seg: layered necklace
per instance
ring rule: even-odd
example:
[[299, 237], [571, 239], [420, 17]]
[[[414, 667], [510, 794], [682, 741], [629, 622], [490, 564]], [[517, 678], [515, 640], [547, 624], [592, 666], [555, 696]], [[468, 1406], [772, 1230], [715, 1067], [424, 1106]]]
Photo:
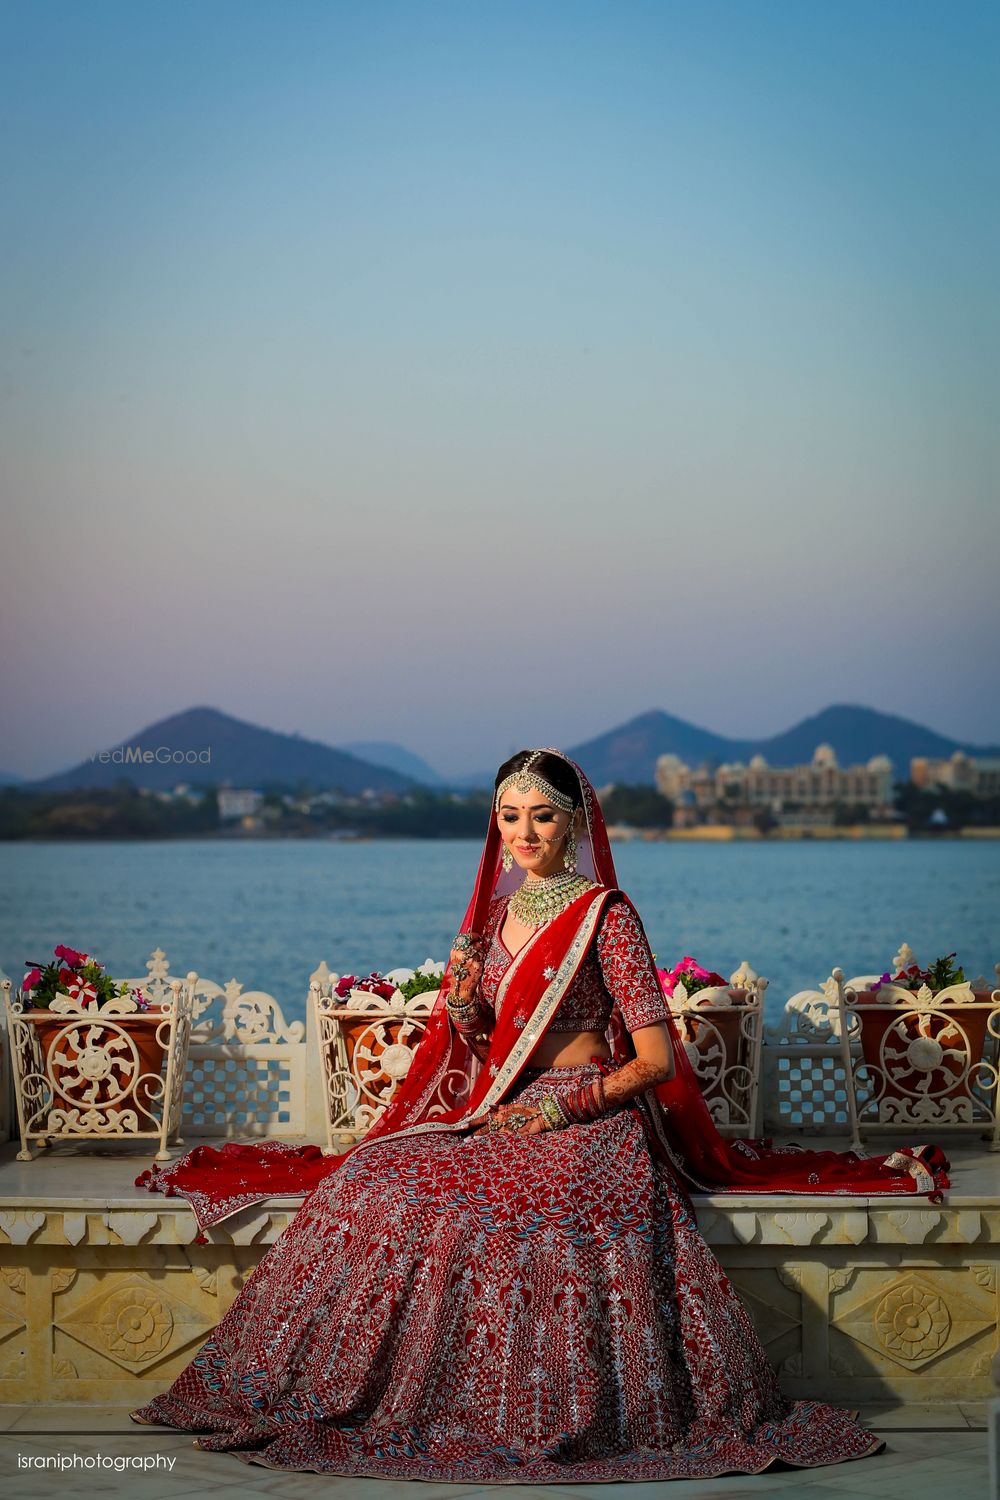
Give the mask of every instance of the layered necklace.
[[574, 900], [594, 884], [585, 876], [564, 869], [547, 876], [526, 878], [510, 898], [509, 911], [519, 923], [526, 926], [539, 927], [557, 916]]

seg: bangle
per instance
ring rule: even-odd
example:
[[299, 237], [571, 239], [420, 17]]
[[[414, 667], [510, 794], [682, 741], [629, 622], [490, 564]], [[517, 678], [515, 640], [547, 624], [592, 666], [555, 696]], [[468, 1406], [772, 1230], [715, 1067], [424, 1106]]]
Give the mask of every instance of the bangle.
[[597, 1080], [570, 1091], [562, 1097], [562, 1103], [565, 1111], [573, 1122], [585, 1123], [595, 1119], [605, 1112], [607, 1107], [603, 1088], [603, 1076], [599, 1075]]
[[572, 1123], [564, 1110], [562, 1101], [559, 1095], [551, 1094], [542, 1098], [538, 1104], [539, 1111], [546, 1123], [547, 1129], [554, 1130], [563, 1128]]
[[473, 994], [469, 999], [461, 999], [457, 997], [447, 996], [446, 1001], [448, 1010], [452, 1012], [461, 1012], [470, 1011], [479, 1008], [480, 1003], [478, 995]]
[[473, 996], [471, 1000], [463, 1002], [456, 1000], [449, 996], [446, 1000], [446, 1005], [449, 1016], [456, 1030], [463, 1034], [475, 1032], [481, 1024], [483, 1013], [478, 996]]

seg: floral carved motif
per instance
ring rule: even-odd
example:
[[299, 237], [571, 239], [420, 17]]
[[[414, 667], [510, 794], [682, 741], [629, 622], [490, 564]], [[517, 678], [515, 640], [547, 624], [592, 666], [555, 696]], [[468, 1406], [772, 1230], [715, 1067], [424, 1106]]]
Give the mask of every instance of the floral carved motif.
[[937, 1359], [948, 1359], [961, 1347], [996, 1325], [995, 1294], [986, 1294], [966, 1272], [908, 1272], [886, 1288], [881, 1279], [884, 1272], [859, 1270], [853, 1289], [862, 1295], [844, 1307], [845, 1293], [838, 1296], [836, 1309], [831, 1309], [831, 1325], [852, 1340], [913, 1373]]
[[917, 1285], [893, 1287], [884, 1297], [876, 1310], [874, 1324], [878, 1336], [886, 1351], [910, 1360], [934, 1353], [946, 1343], [951, 1327], [951, 1317], [944, 1299], [931, 1289]]
[[173, 1328], [173, 1316], [155, 1293], [135, 1287], [128, 1287], [110, 1295], [102, 1305], [97, 1322], [103, 1343], [110, 1354], [119, 1358], [124, 1357], [130, 1364], [138, 1364], [159, 1354], [169, 1341]]

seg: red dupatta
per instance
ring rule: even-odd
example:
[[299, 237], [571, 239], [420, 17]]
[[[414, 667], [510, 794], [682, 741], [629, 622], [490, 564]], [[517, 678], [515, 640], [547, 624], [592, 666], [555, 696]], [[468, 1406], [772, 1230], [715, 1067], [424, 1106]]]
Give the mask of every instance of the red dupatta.
[[[691, 1188], [710, 1193], [807, 1194], [876, 1196], [921, 1193], [938, 1202], [949, 1185], [947, 1158], [938, 1146], [901, 1147], [885, 1155], [866, 1156], [852, 1151], [823, 1150], [774, 1145], [770, 1139], [730, 1138], [722, 1136], [708, 1107], [673, 1018], [668, 1009], [667, 1021], [675, 1064], [671, 1078], [656, 1087], [642, 1102], [644, 1122], [654, 1155], [673, 1166]], [[612, 1016], [612, 1035], [616, 1059], [635, 1053], [619, 1018]], [[655, 968], [655, 961], [644, 936], [649, 962]]]
[[[620, 895], [603, 815], [590, 782], [576, 764], [564, 756], [580, 781], [585, 819], [579, 840], [578, 867], [597, 882], [556, 918], [538, 930], [507, 966], [497, 996], [497, 1021], [482, 1063], [452, 1027], [445, 1002], [452, 983], [450, 963], [409, 1072], [367, 1136], [340, 1156], [325, 1156], [317, 1146], [295, 1147], [279, 1142], [199, 1147], [166, 1168], [153, 1167], [135, 1180], [151, 1190], [189, 1198], [201, 1232], [251, 1203], [310, 1192], [352, 1153], [388, 1136], [464, 1130], [508, 1094], [536, 1050], [597, 931], [602, 913], [612, 895]], [[946, 1159], [937, 1147], [903, 1148], [884, 1157], [773, 1146], [769, 1141], [731, 1140], [719, 1134], [669, 1012], [667, 1022], [674, 1054], [673, 1077], [636, 1101], [654, 1154], [696, 1189], [711, 1192], [882, 1195], [919, 1192], [937, 1199], [948, 1184]], [[493, 809], [473, 893], [460, 930], [483, 933], [491, 900], [520, 881], [519, 870], [508, 876], [501, 872], [501, 839]], [[635, 1054], [616, 1006], [608, 1035], [617, 1062]], [[656, 967], [646, 942], [648, 962]]]

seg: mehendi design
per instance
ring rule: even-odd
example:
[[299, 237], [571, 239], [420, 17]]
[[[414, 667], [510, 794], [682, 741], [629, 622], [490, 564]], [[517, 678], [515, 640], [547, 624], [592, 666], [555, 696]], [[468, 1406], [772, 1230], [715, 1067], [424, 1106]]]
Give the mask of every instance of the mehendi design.
[[619, 1107], [663, 1081], [667, 1075], [667, 1070], [643, 1059], [634, 1059], [606, 1077], [604, 1081], [604, 1090], [608, 1108]]

